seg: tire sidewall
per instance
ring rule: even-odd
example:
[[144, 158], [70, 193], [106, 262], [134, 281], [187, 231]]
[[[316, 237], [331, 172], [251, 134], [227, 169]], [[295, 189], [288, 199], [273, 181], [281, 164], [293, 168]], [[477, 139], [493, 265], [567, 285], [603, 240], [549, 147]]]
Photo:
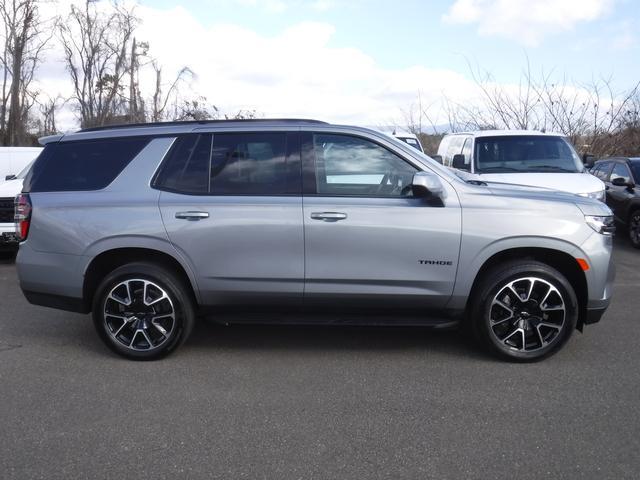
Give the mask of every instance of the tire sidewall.
[[[184, 342], [190, 331], [194, 321], [194, 311], [192, 303], [183, 285], [171, 273], [164, 269], [151, 264], [143, 263], [132, 263], [118, 268], [106, 276], [97, 289], [93, 301], [92, 313], [95, 328], [106, 345], [115, 352], [128, 358], [139, 360], [152, 360], [164, 357]], [[175, 313], [175, 325], [169, 339], [160, 347], [151, 351], [136, 351], [128, 348], [115, 340], [108, 330], [103, 314], [107, 298], [112, 289], [118, 284], [132, 278], [152, 281], [164, 289], [170, 297]]]
[[[515, 361], [528, 362], [540, 360], [549, 356], [558, 351], [567, 341], [576, 327], [578, 315], [578, 304], [576, 294], [567, 279], [558, 271], [544, 264], [536, 262], [527, 262], [525, 263], [513, 263], [487, 276], [484, 287], [474, 303], [472, 315], [476, 317], [473, 322], [476, 335], [491, 352], [505, 358]], [[566, 308], [565, 321], [561, 330], [550, 344], [543, 348], [532, 352], [521, 352], [511, 349], [500, 342], [492, 332], [490, 324], [490, 313], [492, 300], [499, 291], [512, 281], [525, 276], [536, 277], [546, 281], [553, 285], [561, 294]]]

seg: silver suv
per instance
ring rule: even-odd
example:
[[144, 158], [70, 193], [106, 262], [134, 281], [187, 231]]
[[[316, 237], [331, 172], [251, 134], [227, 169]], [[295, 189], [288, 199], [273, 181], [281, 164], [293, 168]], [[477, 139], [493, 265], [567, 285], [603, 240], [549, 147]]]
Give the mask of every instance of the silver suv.
[[197, 315], [209, 315], [227, 322], [276, 322], [444, 326], [467, 325], [486, 348], [505, 358], [521, 361], [538, 360], [558, 350], [578, 327], [598, 321], [610, 302], [612, 279], [612, 213], [602, 202], [569, 194], [533, 188], [461, 180], [454, 173], [405, 143], [368, 129], [304, 120], [256, 120], [149, 124], [92, 129], [42, 139], [45, 148], [25, 181], [23, 194], [16, 199], [16, 222], [21, 241], [17, 262], [21, 287], [30, 303], [81, 312], [92, 312], [96, 329], [109, 348], [131, 359], [152, 359], [168, 354], [186, 340]]

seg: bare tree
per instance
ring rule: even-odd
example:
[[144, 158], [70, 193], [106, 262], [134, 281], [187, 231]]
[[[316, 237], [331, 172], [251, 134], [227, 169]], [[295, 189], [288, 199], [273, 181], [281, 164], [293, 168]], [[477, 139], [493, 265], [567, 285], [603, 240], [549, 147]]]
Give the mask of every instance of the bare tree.
[[36, 70], [41, 58], [41, 53], [51, 37], [44, 34], [44, 24], [40, 18], [38, 10], [39, 4], [38, 0], [0, 0], [0, 16], [4, 25], [3, 37], [4, 43], [1, 64], [3, 70], [0, 115], [0, 127], [5, 145], [15, 145], [28, 143], [27, 134], [30, 110], [35, 103], [38, 92], [32, 90], [31, 85]]
[[138, 22], [133, 12], [115, 0], [108, 10], [101, 9], [102, 3], [90, 0], [86, 0], [82, 7], [72, 6], [66, 21], [60, 23], [59, 32], [65, 55], [66, 66], [71, 78], [74, 90], [73, 98], [79, 113], [81, 127], [105, 125], [117, 117], [127, 113], [127, 102], [123, 100], [123, 79], [127, 73], [132, 71], [128, 54], [132, 49], [135, 53], [136, 46], [132, 44], [133, 33]]
[[58, 133], [56, 122], [56, 115], [58, 111], [65, 103], [64, 99], [59, 95], [54, 98], [48, 98], [43, 102], [38, 102], [40, 113], [40, 117], [38, 121], [37, 129], [38, 135], [52, 135]]
[[167, 119], [167, 108], [171, 101], [177, 105], [177, 95], [180, 86], [187, 77], [193, 76], [193, 72], [187, 67], [183, 67], [178, 73], [171, 84], [164, 90], [166, 86], [162, 83], [162, 68], [155, 59], [151, 64], [154, 71], [155, 82], [152, 100], [151, 112], [149, 116], [152, 122], [158, 122]]
[[614, 140], [624, 126], [625, 115], [631, 110], [634, 99], [639, 95], [640, 83], [627, 90], [614, 91], [612, 78], [595, 80], [588, 84], [571, 83], [565, 77], [555, 80], [553, 73], [534, 76], [527, 61], [527, 66], [516, 85], [499, 84], [490, 73], [470, 66], [471, 73], [480, 94], [478, 101], [471, 103], [457, 103], [445, 98], [444, 109], [448, 116], [451, 130], [500, 128], [513, 129], [529, 129], [560, 132], [565, 135], [581, 150], [598, 155], [607, 155], [615, 150]]

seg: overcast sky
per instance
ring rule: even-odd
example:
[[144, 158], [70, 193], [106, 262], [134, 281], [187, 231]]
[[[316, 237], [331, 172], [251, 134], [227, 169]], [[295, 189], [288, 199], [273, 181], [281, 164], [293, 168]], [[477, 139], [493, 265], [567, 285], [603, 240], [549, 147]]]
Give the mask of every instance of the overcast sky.
[[[368, 125], [383, 124], [401, 116], [400, 109], [407, 109], [421, 91], [424, 105], [446, 96], [462, 101], [475, 95], [468, 62], [492, 72], [500, 83], [517, 83], [528, 58], [534, 71], [544, 69], [578, 82], [589, 82], [592, 78], [613, 77], [617, 89], [629, 88], [640, 79], [640, 3], [636, 0], [313, 0], [182, 0], [142, 0], [137, 12], [143, 22], [138, 37], [151, 43], [151, 53], [172, 73], [187, 65], [198, 75], [192, 87], [229, 112], [248, 107], [265, 116], [294, 116]], [[69, 89], [63, 66], [52, 57], [42, 70], [47, 89]], [[67, 114], [62, 122], [71, 121]]]

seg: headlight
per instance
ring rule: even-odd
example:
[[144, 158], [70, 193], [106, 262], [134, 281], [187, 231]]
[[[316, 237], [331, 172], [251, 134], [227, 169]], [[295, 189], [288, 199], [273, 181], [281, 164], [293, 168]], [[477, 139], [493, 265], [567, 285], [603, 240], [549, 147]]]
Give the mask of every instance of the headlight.
[[613, 216], [597, 216], [585, 215], [585, 220], [588, 225], [595, 231], [600, 234], [610, 236], [614, 234], [615, 228]]
[[581, 193], [578, 195], [585, 197], [595, 199], [604, 202], [606, 197], [605, 196], [605, 190], [600, 190], [598, 191], [585, 193]]

